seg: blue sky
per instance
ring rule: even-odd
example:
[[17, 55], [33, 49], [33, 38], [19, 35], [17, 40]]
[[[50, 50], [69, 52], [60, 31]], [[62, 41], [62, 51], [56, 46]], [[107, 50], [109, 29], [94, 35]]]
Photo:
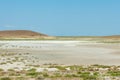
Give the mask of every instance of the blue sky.
[[49, 35], [66, 36], [80, 36], [107, 35], [119, 35], [120, 33], [120, 0], [0, 0], [0, 30], [31, 30], [44, 33]]

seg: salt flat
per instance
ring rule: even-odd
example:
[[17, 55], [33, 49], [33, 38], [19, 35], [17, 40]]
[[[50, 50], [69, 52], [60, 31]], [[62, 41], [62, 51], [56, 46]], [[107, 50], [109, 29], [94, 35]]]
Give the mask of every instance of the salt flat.
[[32, 64], [33, 59], [35, 61], [34, 64], [49, 64], [47, 63], [60, 64], [70, 65], [77, 64], [82, 65], [87, 64], [85, 65], [92, 64], [96, 64], [113, 65], [119, 65], [120, 57], [120, 44], [106, 43], [100, 43], [88, 41], [59, 41], [55, 40], [57, 41], [0, 41], [0, 45], [1, 53], [6, 53], [4, 52], [11, 53], [29, 53], [26, 59], [27, 60], [30, 62], [30, 60], [32, 65], [33, 63]]

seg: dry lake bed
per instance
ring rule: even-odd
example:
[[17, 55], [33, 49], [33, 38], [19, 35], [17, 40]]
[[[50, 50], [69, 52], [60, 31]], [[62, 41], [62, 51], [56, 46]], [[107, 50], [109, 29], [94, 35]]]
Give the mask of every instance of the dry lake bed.
[[13, 40], [15, 41], [0, 41], [0, 80], [120, 80], [120, 62], [119, 64], [120, 58], [120, 44], [118, 43], [105, 43], [93, 41], [69, 41], [51, 40], [40, 41], [42, 40], [36, 41], [29, 41], [17, 41]]
[[[1, 54], [4, 53], [14, 53], [18, 55], [20, 56], [18, 57], [24, 57], [28, 64], [29, 61], [29, 64], [50, 64], [48, 63], [55, 64], [73, 65], [75, 65], [73, 64], [84, 65], [94, 64], [111, 65], [119, 65], [120, 57], [120, 44], [118, 43], [99, 43], [92, 41], [0, 41], [0, 46]], [[28, 54], [26, 55], [22, 56], [24, 55], [22, 54]]]

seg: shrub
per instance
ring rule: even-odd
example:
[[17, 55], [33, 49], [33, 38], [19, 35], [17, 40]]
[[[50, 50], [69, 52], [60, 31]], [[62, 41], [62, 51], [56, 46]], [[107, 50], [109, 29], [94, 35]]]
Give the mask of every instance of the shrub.
[[44, 80], [44, 77], [43, 76], [39, 76], [35, 79], [38, 80]]
[[4, 77], [0, 79], [1, 80], [12, 80], [8, 77]]
[[56, 66], [53, 68], [56, 68], [60, 70], [66, 70], [66, 67], [60, 66]]
[[43, 73], [44, 78], [45, 77], [49, 77], [49, 76], [47, 73]]
[[112, 76], [120, 76], [120, 71], [108, 71], [108, 75], [109, 74]]
[[29, 72], [35, 72], [37, 70], [33, 68], [29, 70], [27, 71]]
[[36, 72], [29, 72], [25, 75], [30, 76], [37, 76], [39, 74]]
[[16, 70], [12, 69], [8, 69], [8, 71], [14, 72]]
[[0, 69], [0, 71], [5, 71], [2, 69]]

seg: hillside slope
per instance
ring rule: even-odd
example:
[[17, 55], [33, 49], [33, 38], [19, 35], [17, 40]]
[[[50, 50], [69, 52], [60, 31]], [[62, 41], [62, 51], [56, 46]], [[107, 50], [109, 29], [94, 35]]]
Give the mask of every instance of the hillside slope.
[[27, 30], [8, 30], [4, 31], [0, 31], [0, 38], [5, 39], [10, 39], [8, 38], [17, 39], [21, 39], [23, 38], [28, 39], [26, 38], [32, 39], [45, 38], [49, 38], [49, 36], [48, 35], [36, 32]]

